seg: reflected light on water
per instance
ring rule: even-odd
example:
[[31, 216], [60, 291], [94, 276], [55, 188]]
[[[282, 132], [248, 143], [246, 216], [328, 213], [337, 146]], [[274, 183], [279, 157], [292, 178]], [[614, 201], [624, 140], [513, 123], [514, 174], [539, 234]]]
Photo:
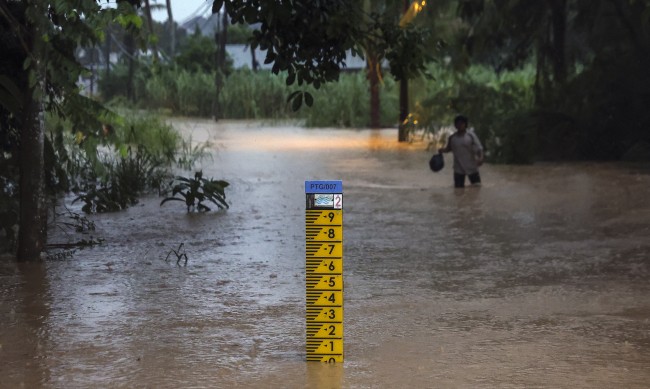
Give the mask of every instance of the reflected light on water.
[[[352, 132], [341, 133], [341, 136], [337, 136], [337, 130], [322, 130], [316, 129], [298, 132], [292, 129], [274, 129], [261, 132], [256, 132], [254, 136], [249, 136], [247, 143], [236, 142], [232, 143], [225, 141], [228, 146], [235, 149], [250, 149], [274, 151], [335, 150], [390, 150], [400, 148], [411, 148], [415, 145], [411, 143], [397, 142], [397, 130], [360, 130]], [[416, 147], [423, 147], [420, 141]]]

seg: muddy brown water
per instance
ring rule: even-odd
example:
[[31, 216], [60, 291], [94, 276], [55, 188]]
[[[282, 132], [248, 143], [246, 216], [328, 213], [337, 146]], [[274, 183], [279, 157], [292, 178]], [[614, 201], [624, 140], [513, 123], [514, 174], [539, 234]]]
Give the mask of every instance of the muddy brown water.
[[[175, 125], [196, 141], [211, 140], [214, 160], [203, 160], [205, 176], [229, 180], [229, 211], [187, 215], [181, 202], [159, 206], [159, 197], [148, 197], [125, 212], [92, 216], [97, 228], [93, 235], [107, 239], [103, 246], [78, 251], [70, 258], [20, 267], [7, 257], [0, 261], [0, 387], [249, 388], [649, 388], [650, 380], [650, 172], [639, 167], [616, 164], [545, 164], [530, 166], [484, 166], [482, 188], [453, 189], [450, 164], [438, 175], [428, 171], [423, 144], [397, 144], [394, 130], [308, 129], [240, 122], [176, 121]], [[344, 187], [345, 363], [333, 365], [305, 362], [304, 180], [341, 179]], [[170, 250], [183, 242], [189, 259], [186, 267], [164, 259]], [[62, 242], [78, 239], [53, 228], [49, 241]]]

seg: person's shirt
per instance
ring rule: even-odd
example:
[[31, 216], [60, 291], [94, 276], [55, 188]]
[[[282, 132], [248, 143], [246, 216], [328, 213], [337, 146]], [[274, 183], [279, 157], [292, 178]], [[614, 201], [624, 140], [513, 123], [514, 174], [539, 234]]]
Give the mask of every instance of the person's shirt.
[[454, 159], [453, 168], [455, 173], [468, 175], [476, 173], [478, 170], [478, 166], [476, 156], [478, 152], [484, 150], [477, 136], [472, 132], [466, 130], [464, 134], [456, 132], [449, 137], [449, 147], [453, 153]]

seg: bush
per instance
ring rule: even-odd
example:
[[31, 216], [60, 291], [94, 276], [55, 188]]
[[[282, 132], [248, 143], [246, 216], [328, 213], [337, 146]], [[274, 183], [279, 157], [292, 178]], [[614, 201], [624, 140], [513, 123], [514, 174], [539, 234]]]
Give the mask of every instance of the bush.
[[488, 159], [494, 162], [517, 163], [531, 163], [536, 156], [535, 137], [531, 137], [536, 131], [536, 127], [529, 121], [533, 104], [532, 86], [534, 81], [534, 71], [530, 66], [518, 72], [505, 73], [500, 75], [484, 67], [472, 67], [465, 74], [459, 75], [445, 72], [436, 65], [432, 71], [436, 76], [436, 81], [430, 84], [426, 92], [428, 96], [416, 104], [413, 116], [419, 127], [431, 132], [435, 132], [452, 123], [455, 116], [461, 113], [469, 117], [470, 127], [474, 127], [477, 134], [484, 144]]

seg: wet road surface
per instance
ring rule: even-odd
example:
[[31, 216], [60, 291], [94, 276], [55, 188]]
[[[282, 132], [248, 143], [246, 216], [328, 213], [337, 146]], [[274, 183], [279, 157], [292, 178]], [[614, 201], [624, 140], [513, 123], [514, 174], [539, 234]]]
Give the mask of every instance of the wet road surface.
[[[312, 388], [648, 388], [650, 382], [650, 171], [638, 167], [615, 164], [544, 164], [532, 166], [483, 166], [483, 187], [454, 190], [449, 156], [444, 171], [434, 174], [426, 167], [429, 155], [422, 144], [397, 144], [395, 130], [304, 129], [242, 122], [178, 121], [176, 126], [197, 141], [209, 140], [213, 143], [214, 160], [204, 160], [204, 176], [229, 180], [229, 211], [188, 215], [180, 202], [160, 206], [158, 197], [147, 197], [125, 212], [91, 216], [97, 226], [94, 236], [107, 239], [103, 246], [77, 251], [72, 258], [21, 266], [6, 258], [0, 261], [0, 388], [174, 387]], [[344, 186], [345, 364], [305, 363], [304, 180], [341, 179]], [[186, 267], [164, 258], [182, 242], [189, 260]], [[50, 242], [74, 239], [53, 228]]]

